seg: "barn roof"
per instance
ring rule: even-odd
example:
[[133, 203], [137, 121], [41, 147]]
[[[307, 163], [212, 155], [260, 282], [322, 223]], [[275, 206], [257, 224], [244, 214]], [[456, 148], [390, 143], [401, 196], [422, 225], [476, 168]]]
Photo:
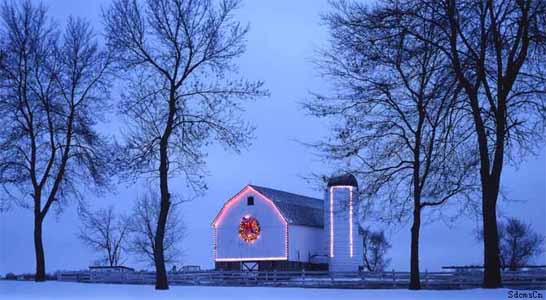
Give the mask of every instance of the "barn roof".
[[322, 228], [324, 223], [323, 216], [323, 200], [306, 196], [296, 194], [274, 189], [253, 185], [249, 185], [254, 189], [274, 202], [289, 224], [317, 227]]

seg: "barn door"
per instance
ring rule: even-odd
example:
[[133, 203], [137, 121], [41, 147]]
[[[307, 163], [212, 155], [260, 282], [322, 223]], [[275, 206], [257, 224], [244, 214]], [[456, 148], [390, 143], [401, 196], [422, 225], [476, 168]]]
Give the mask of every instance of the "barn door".
[[253, 272], [258, 271], [258, 263], [256, 262], [242, 262], [241, 269], [243, 271], [249, 272]]

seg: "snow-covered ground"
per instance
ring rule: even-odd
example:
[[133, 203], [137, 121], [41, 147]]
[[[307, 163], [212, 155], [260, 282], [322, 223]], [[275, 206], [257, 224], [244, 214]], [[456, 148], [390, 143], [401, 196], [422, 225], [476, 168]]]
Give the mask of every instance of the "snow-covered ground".
[[48, 282], [42, 283], [7, 281], [0, 281], [0, 300], [17, 300], [26, 299], [55, 300], [59, 299], [68, 300], [114, 299], [116, 300], [137, 299], [153, 300], [174, 299], [194, 300], [199, 299], [230, 299], [234, 300], [255, 299], [277, 299], [281, 300], [302, 299], [316, 300], [335, 299], [349, 300], [354, 299], [402, 300], [413, 299], [425, 300], [458, 299], [470, 300], [475, 299], [508, 299], [508, 289], [488, 290], [479, 289], [467, 290], [441, 291], [377, 290], [320, 289], [286, 288], [236, 287], [173, 286], [167, 291], [155, 291], [152, 286], [134, 285], [90, 284], [59, 282]]

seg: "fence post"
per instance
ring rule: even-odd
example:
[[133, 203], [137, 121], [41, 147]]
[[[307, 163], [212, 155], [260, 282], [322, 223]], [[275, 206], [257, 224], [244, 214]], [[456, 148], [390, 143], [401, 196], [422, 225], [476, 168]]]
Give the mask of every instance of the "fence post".
[[364, 278], [364, 273], [362, 269], [359, 269], [358, 273], [358, 277], [359, 276], [361, 281], [363, 282], [365, 281]]
[[302, 279], [302, 285], [305, 286], [305, 274], [306, 276], [305, 271], [305, 269], [302, 269], [302, 277], [301, 275]]
[[392, 273], [393, 288], [394, 287], [396, 287], [396, 282], [395, 271], [393, 268]]
[[428, 285], [428, 269], [425, 269], [425, 286], [427, 289]]
[[277, 271], [275, 268], [274, 272], [273, 276], [274, 274], [274, 282], [278, 281], [277, 280]]

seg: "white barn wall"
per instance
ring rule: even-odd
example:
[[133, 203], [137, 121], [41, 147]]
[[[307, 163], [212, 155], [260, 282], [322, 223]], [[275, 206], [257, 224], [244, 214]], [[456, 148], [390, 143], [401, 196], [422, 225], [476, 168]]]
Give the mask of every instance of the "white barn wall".
[[[290, 218], [292, 212], [285, 207], [281, 206], [284, 210], [288, 210], [288, 220], [276, 206], [284, 203], [277, 204], [267, 197], [278, 200], [274, 192], [266, 197], [267, 192], [259, 191], [267, 188], [247, 186], [242, 191], [227, 202], [213, 222], [214, 254], [215, 262], [264, 261], [279, 260], [306, 263], [328, 263], [330, 272], [357, 271], [363, 263], [362, 237], [359, 232], [359, 222], [357, 211], [357, 187], [348, 185], [331, 185], [325, 194], [324, 205], [324, 228], [293, 224], [294, 220]], [[245, 242], [239, 235], [239, 225], [244, 216], [251, 216], [257, 219], [260, 225], [260, 233], [258, 239], [250, 243]], [[247, 205], [247, 199], [251, 195], [254, 199], [254, 205]]]
[[289, 260], [308, 263], [310, 255], [324, 255], [327, 253], [323, 251], [323, 240], [324, 232], [323, 228], [294, 225], [289, 225]]
[[[215, 237], [215, 261], [244, 260], [256, 260], [256, 258], [266, 260], [272, 258], [279, 259], [286, 258], [287, 253], [286, 244], [286, 237], [287, 231], [286, 224], [278, 213], [272, 203], [247, 187], [246, 189], [229, 202], [226, 205], [216, 220], [217, 224], [216, 228], [213, 228]], [[239, 235], [239, 225], [242, 218], [247, 215], [255, 217], [258, 221], [261, 228], [259, 238], [252, 243], [248, 243], [242, 240]], [[254, 206], [247, 206], [247, 197], [254, 196]]]

